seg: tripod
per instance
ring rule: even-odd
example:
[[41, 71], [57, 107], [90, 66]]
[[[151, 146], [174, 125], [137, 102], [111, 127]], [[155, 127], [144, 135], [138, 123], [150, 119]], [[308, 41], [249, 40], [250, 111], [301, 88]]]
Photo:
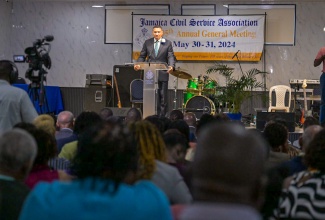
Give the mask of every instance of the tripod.
[[41, 70], [40, 72], [40, 77], [35, 77], [38, 79], [32, 78], [31, 81], [32, 81], [28, 88], [28, 94], [32, 99], [32, 103], [33, 103], [35, 108], [40, 114], [49, 113], [50, 111], [46, 94], [46, 91], [43, 82], [45, 80], [44, 76], [44, 72], [43, 74]]

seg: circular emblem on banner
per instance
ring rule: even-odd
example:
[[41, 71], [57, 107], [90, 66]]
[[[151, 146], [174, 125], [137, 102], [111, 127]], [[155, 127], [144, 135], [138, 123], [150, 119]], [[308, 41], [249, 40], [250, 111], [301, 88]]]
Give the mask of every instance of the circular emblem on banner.
[[149, 70], [146, 74], [146, 79], [153, 79], [154, 76], [152, 71]]

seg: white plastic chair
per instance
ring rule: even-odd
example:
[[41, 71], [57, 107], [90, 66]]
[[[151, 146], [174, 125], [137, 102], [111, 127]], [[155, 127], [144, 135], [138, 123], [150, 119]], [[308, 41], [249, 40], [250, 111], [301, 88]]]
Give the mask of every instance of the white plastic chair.
[[[272, 86], [269, 91], [269, 107], [268, 112], [276, 111], [279, 110], [283, 110], [286, 112], [290, 112], [291, 98], [291, 89], [289, 86], [283, 85], [274, 85], [276, 86]], [[272, 105], [272, 95], [274, 91], [275, 97], [275, 105]], [[286, 102], [286, 95], [288, 92], [288, 99]]]

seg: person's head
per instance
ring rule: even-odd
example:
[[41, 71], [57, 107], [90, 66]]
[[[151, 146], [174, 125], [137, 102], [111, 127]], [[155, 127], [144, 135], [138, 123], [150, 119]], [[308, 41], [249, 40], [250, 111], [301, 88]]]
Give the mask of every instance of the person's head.
[[133, 133], [135, 137], [138, 146], [138, 150], [140, 155], [139, 162], [140, 167], [138, 175], [140, 179], [151, 179], [152, 176], [155, 170], [155, 160], [159, 160], [165, 162], [166, 160], [165, 145], [163, 140], [162, 135], [159, 131], [154, 125], [147, 121], [137, 121], [139, 122], [129, 124], [130, 129]]
[[263, 185], [264, 185], [262, 176], [264, 164], [267, 156], [267, 144], [261, 135], [256, 132], [246, 129], [242, 126], [236, 123], [225, 123], [212, 123], [203, 128], [199, 137], [193, 163], [192, 178], [193, 197], [195, 201], [212, 202], [220, 202], [246, 204], [254, 206], [261, 202]]
[[23, 130], [18, 128], [13, 129], [4, 133], [0, 137], [0, 173], [4, 175], [11, 176], [18, 180], [24, 180], [28, 174], [31, 168], [37, 153], [37, 148], [36, 143], [33, 137], [27, 132]]
[[68, 111], [63, 111], [59, 113], [57, 117], [57, 121], [56, 124], [59, 129], [65, 128], [69, 128], [71, 129], [73, 128], [74, 120], [74, 116], [72, 112]]
[[315, 135], [323, 129], [323, 127], [319, 125], [309, 125], [304, 131], [302, 135], [299, 139], [299, 143], [301, 147], [303, 152], [306, 152], [306, 150], [311, 141], [314, 139]]
[[163, 139], [165, 143], [167, 152], [167, 161], [170, 163], [183, 163], [185, 159], [185, 155], [188, 148], [189, 148], [189, 144], [187, 138], [177, 130], [172, 132], [175, 129], [171, 129], [171, 132], [167, 132], [170, 130], [167, 130], [163, 136]]
[[184, 118], [184, 113], [183, 115], [182, 111], [178, 110], [172, 110], [170, 113], [169, 117], [171, 121], [179, 120], [179, 119], [183, 120]]
[[[157, 115], [150, 115], [152, 116], [147, 116], [144, 120], [149, 122], [153, 124], [161, 133], [162, 134], [168, 129], [169, 123], [166, 127], [166, 121], [162, 120], [162, 118]], [[171, 121], [168, 118], [169, 122]], [[166, 117], [163, 119], [167, 119]]]
[[105, 121], [107, 121], [108, 118], [112, 116], [113, 116], [113, 112], [110, 108], [106, 107], [105, 107], [101, 109], [99, 113], [99, 116]]
[[8, 81], [11, 84], [15, 82], [17, 80], [18, 76], [18, 69], [15, 64], [11, 61], [7, 60], [1, 60], [0, 63], [0, 79]]
[[277, 152], [283, 152], [287, 145], [288, 139], [288, 131], [285, 126], [279, 123], [273, 122], [272, 123], [268, 123], [266, 127], [264, 129], [263, 134], [266, 140], [267, 140], [271, 147], [271, 150]]
[[228, 115], [224, 113], [219, 113], [215, 115], [214, 116], [216, 120], [221, 122], [224, 121], [230, 121], [230, 119]]
[[129, 131], [129, 129], [121, 124], [115, 124], [107, 122], [104, 122], [88, 127], [78, 141], [78, 148], [77, 153], [73, 161], [72, 169], [79, 178], [96, 177], [113, 180], [117, 187], [120, 182], [133, 183], [135, 179], [135, 173], [137, 172], [138, 164], [138, 159], [137, 146], [132, 134]]
[[192, 112], [186, 112], [184, 115], [184, 121], [190, 126], [196, 127], [197, 123], [197, 120], [195, 114]]
[[215, 117], [213, 115], [206, 113], [204, 114], [200, 117], [200, 119], [197, 124], [196, 133], [198, 137], [199, 134], [201, 129], [207, 125], [211, 123], [216, 121]]
[[51, 116], [47, 114], [41, 114], [34, 119], [33, 123], [36, 127], [41, 129], [47, 132], [53, 136], [55, 136], [56, 129], [55, 126], [55, 122], [52, 116]]
[[81, 113], [78, 115], [75, 121], [74, 129], [74, 133], [78, 135], [80, 135], [85, 130], [89, 127], [97, 123], [98, 123], [102, 122], [102, 118], [95, 112], [87, 112], [85, 111]]
[[180, 131], [184, 136], [185, 138], [186, 136], [187, 142], [191, 141], [189, 140], [190, 138], [190, 130], [188, 124], [183, 120], [179, 119], [179, 120], [172, 121], [169, 126], [168, 129], [176, 129]]
[[156, 39], [154, 40], [159, 40], [161, 39], [163, 35], [163, 31], [161, 26], [157, 25], [155, 26], [154, 26], [152, 31], [153, 37]]
[[325, 129], [322, 129], [321, 131], [316, 134], [314, 138], [307, 147], [306, 152], [304, 157], [304, 161], [307, 167], [311, 169], [316, 169], [322, 172], [323, 174], [325, 171]]
[[305, 119], [305, 120], [303, 124], [303, 130], [304, 130], [310, 126], [313, 125], [320, 125], [319, 120], [318, 121], [315, 117], [309, 116], [308, 115]]
[[130, 123], [142, 120], [142, 116], [140, 111], [136, 108], [131, 108], [127, 113], [125, 120], [126, 123]]
[[[57, 154], [57, 150], [55, 137], [45, 130], [40, 128], [34, 127], [36, 128], [30, 127], [25, 127], [26, 131], [31, 135], [32, 135], [36, 142], [37, 146], [37, 154], [34, 160], [33, 165], [42, 165], [47, 164], [50, 159], [55, 157]], [[22, 129], [24, 129], [23, 126]]]

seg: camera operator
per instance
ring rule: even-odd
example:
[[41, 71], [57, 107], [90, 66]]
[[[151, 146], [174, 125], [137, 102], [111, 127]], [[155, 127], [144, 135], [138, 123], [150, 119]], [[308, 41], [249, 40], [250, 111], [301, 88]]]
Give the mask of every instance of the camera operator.
[[13, 62], [6, 60], [1, 60], [0, 63], [0, 134], [6, 131], [11, 129], [16, 124], [20, 122], [32, 122], [38, 115], [28, 95], [24, 90], [14, 87], [10, 85], [18, 78], [18, 70], [16, 66]]

